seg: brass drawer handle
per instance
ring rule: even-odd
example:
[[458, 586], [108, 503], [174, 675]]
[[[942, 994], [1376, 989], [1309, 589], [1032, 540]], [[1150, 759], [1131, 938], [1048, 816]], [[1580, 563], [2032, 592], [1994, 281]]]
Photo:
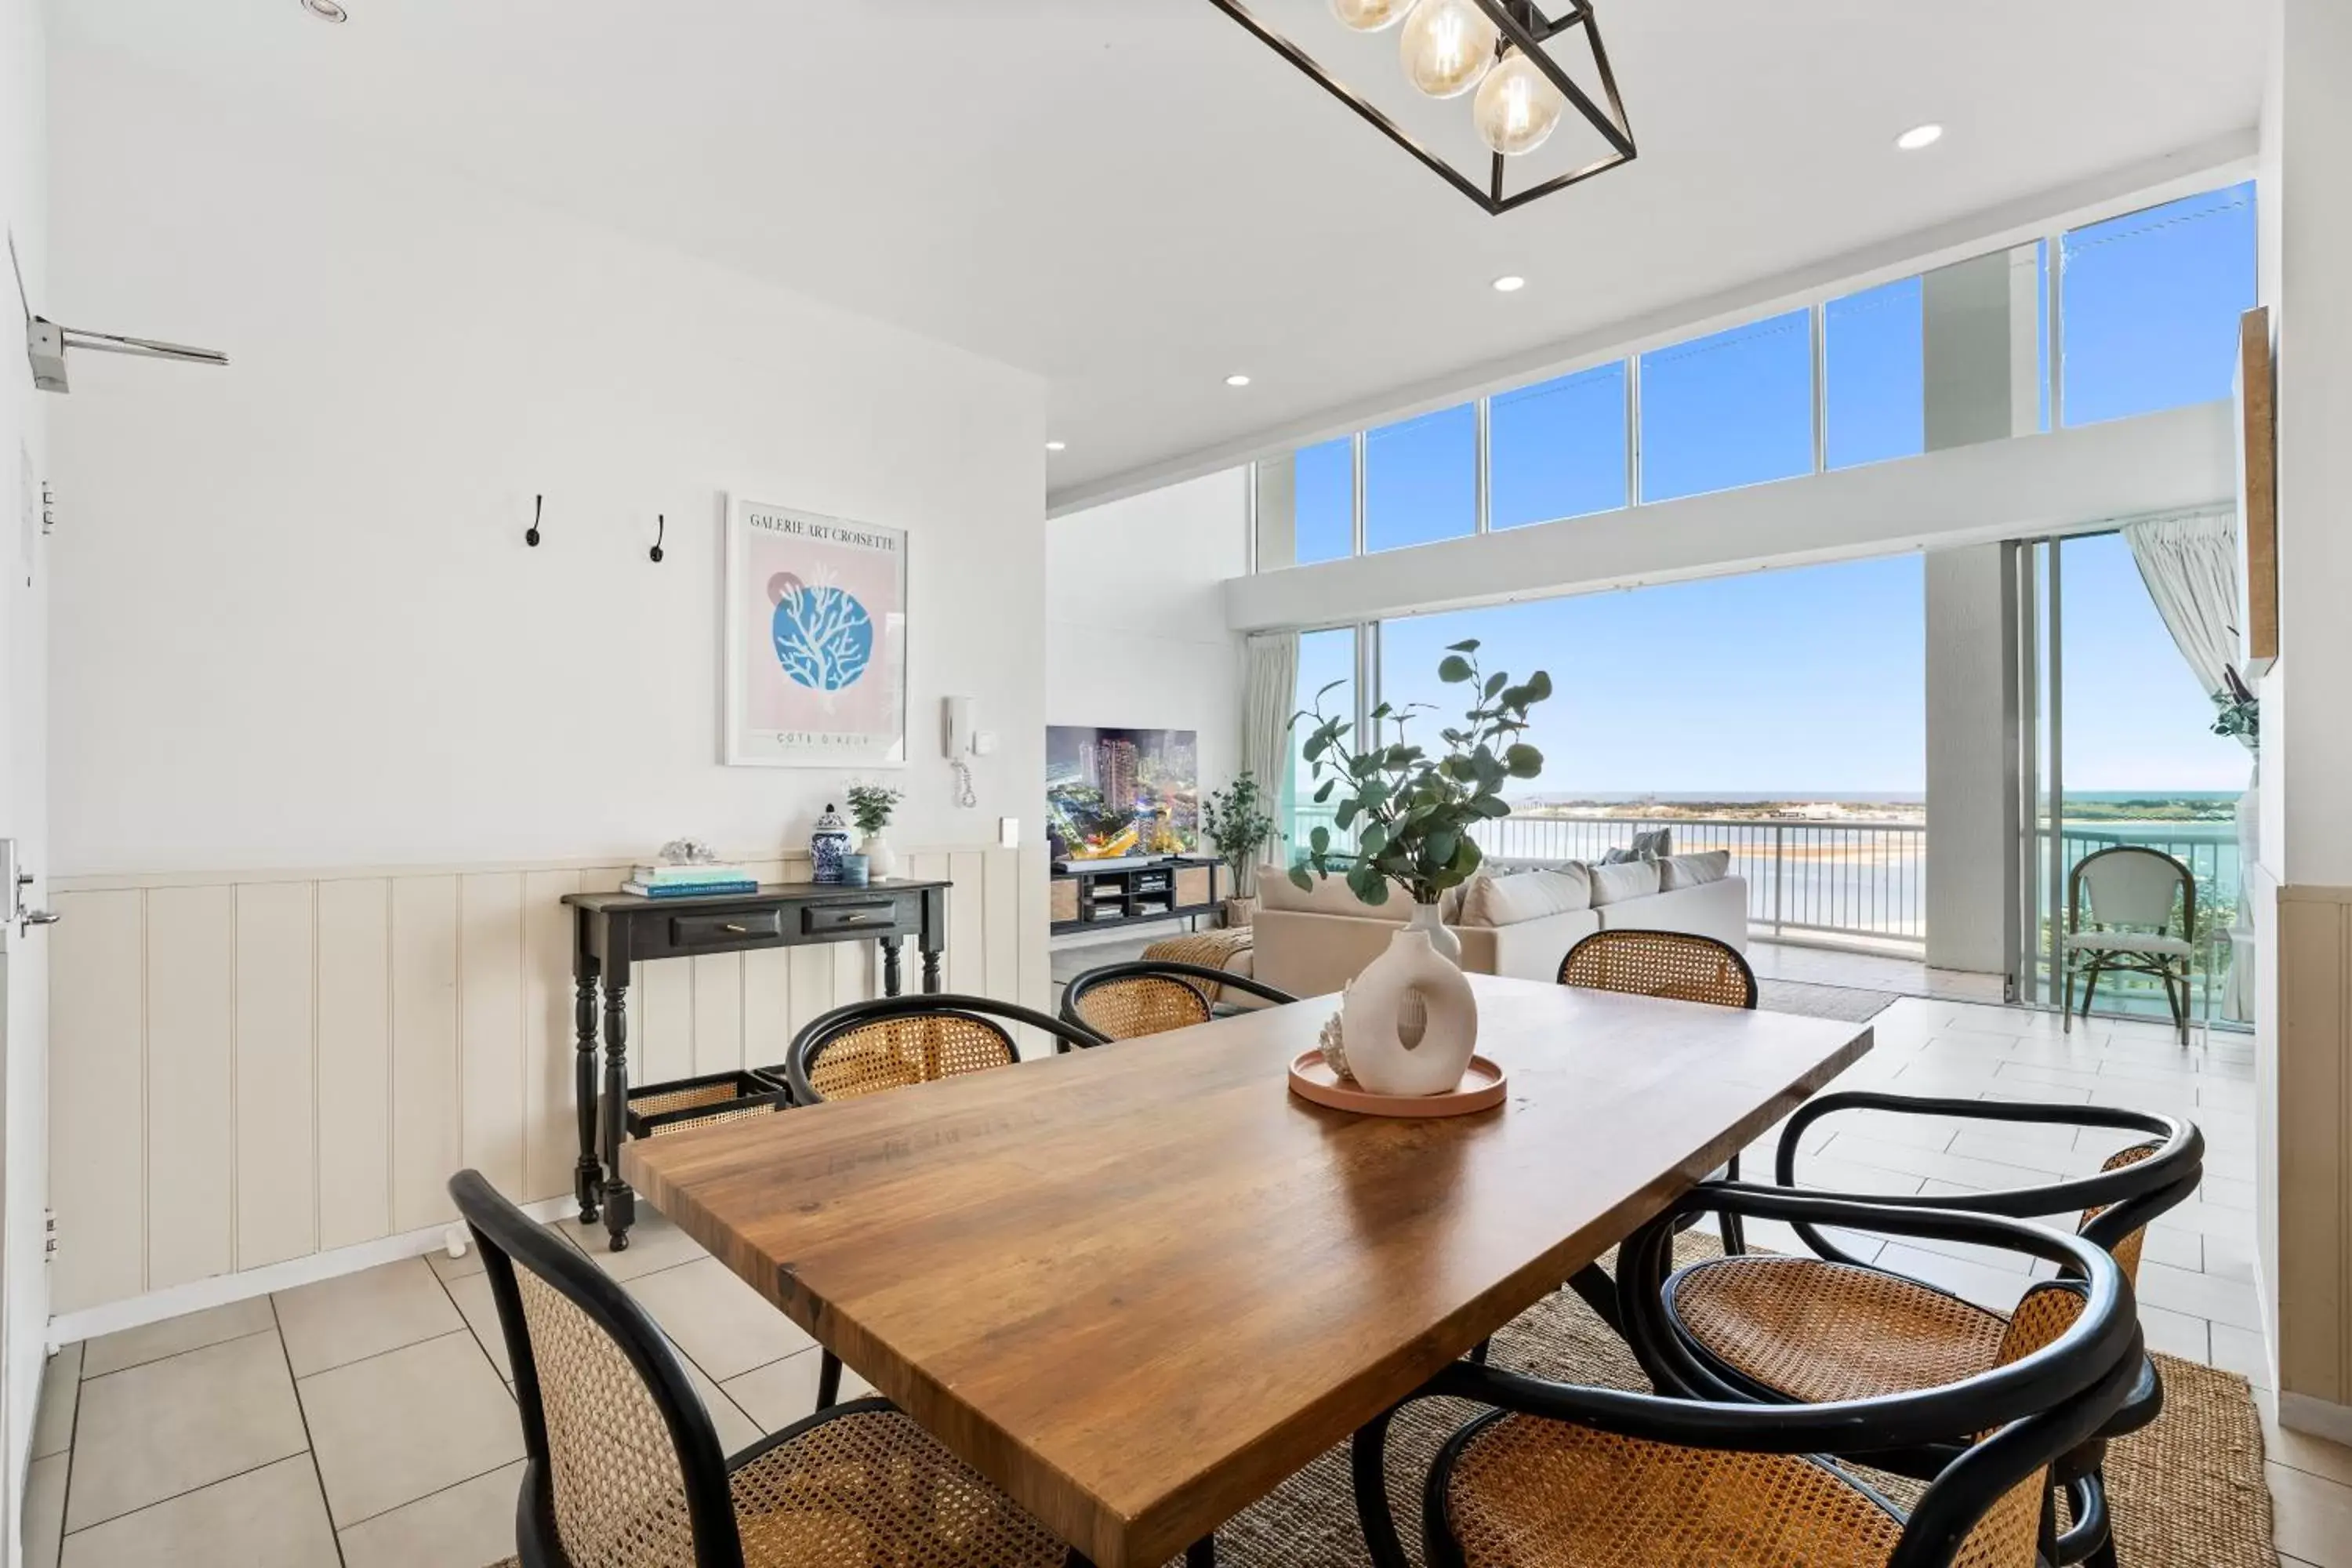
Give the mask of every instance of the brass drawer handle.
[[841, 917], [842, 923], [848, 924], [864, 923], [869, 917], [863, 913], [850, 913]]
[[730, 934], [747, 934], [747, 928], [740, 924], [734, 923], [722, 924], [721, 930], [725, 932]]

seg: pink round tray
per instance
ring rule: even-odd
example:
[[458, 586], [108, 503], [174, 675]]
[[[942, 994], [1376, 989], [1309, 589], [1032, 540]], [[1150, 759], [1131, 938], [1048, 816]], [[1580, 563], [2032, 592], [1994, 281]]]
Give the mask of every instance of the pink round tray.
[[1507, 1094], [1507, 1078], [1502, 1068], [1490, 1059], [1475, 1054], [1458, 1087], [1451, 1092], [1427, 1096], [1378, 1095], [1339, 1079], [1318, 1047], [1297, 1056], [1288, 1068], [1289, 1090], [1314, 1103], [1349, 1112], [1386, 1117], [1423, 1119], [1456, 1116], [1486, 1110], [1502, 1103]]

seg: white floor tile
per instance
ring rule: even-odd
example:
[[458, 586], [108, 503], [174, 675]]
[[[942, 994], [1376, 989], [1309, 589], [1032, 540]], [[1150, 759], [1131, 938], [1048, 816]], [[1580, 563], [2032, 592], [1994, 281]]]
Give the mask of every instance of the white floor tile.
[[258, 1297], [110, 1334], [88, 1342], [83, 1348], [83, 1377], [92, 1378], [276, 1327], [268, 1298]]
[[2261, 1333], [2221, 1323], [2210, 1324], [2211, 1365], [2244, 1375], [2254, 1387], [2266, 1389], [2273, 1386], [2266, 1342]]
[[89, 1381], [82, 1387], [69, 1489], [68, 1528], [72, 1532], [299, 1453], [306, 1447], [301, 1411], [276, 1335], [250, 1335]]
[[639, 1199], [636, 1221], [629, 1232], [627, 1248], [615, 1254], [600, 1245], [587, 1249], [588, 1257], [614, 1279], [627, 1281], [706, 1258], [707, 1252], [670, 1221]]
[[84, 1352], [81, 1344], [69, 1345], [47, 1359], [43, 1371], [31, 1454], [36, 1458], [65, 1453], [72, 1443]]
[[519, 1492], [525, 1467], [519, 1463], [476, 1478], [343, 1530], [340, 1537], [345, 1568], [480, 1568], [517, 1553], [516, 1523]]
[[2213, 1364], [2209, 1324], [2204, 1320], [2141, 1303], [2138, 1310], [2147, 1350], [2204, 1364]]
[[803, 1331], [715, 1258], [704, 1258], [631, 1281], [628, 1289], [676, 1342], [708, 1374], [720, 1382], [795, 1353], [814, 1342]]
[[513, 1376], [502, 1325], [497, 1311], [495, 1300], [486, 1272], [452, 1278], [445, 1281], [448, 1294], [501, 1378], [510, 1382]]
[[2352, 1568], [2352, 1488], [2275, 1463], [2264, 1466], [2273, 1501], [2275, 1540], [2278, 1550], [2316, 1568]]
[[58, 1568], [62, 1534], [70, 1456], [61, 1452], [33, 1460], [28, 1468], [24, 1494], [22, 1531], [26, 1568]]
[[520, 1419], [504, 1384], [463, 1324], [456, 1333], [303, 1378], [299, 1385], [331, 1510], [339, 1529], [509, 1464], [524, 1456]]
[[310, 1456], [302, 1453], [66, 1537], [60, 1568], [147, 1568], [164, 1563], [175, 1568], [338, 1568], [339, 1557]]
[[465, 1324], [439, 1279], [420, 1257], [278, 1293], [274, 1299], [289, 1360], [298, 1378], [443, 1335]]

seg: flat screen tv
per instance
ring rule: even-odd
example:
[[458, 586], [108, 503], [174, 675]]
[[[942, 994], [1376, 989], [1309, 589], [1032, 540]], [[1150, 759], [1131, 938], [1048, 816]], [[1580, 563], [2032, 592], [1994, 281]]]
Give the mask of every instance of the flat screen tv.
[[1050, 726], [1047, 748], [1047, 828], [1057, 859], [1103, 859], [1192, 852], [1199, 843], [1196, 731], [1188, 731]]

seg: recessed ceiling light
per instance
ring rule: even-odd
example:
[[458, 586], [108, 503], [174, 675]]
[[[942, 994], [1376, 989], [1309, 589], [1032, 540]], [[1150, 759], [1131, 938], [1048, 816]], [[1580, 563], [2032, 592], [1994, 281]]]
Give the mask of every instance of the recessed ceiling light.
[[314, 16], [328, 22], [340, 24], [349, 20], [349, 15], [344, 6], [336, 0], [299, 0], [304, 8]]
[[1050, 453], [1058, 453], [1066, 449], [1066, 443], [1060, 440], [1050, 440], [1045, 443], [1045, 449]]
[[1944, 127], [1937, 123], [1928, 123], [1915, 127], [1900, 134], [1895, 141], [1898, 149], [1908, 152], [1924, 149], [1940, 140], [1944, 133]]
[[1506, 275], [1494, 279], [1491, 286], [1496, 292], [1508, 293], [1516, 292], [1525, 288], [1527, 280], [1524, 277], [1514, 275]]
[[1252, 378], [1247, 374], [1234, 374], [1225, 377], [1225, 384], [1231, 387], [1238, 388], [1249, 385]]

